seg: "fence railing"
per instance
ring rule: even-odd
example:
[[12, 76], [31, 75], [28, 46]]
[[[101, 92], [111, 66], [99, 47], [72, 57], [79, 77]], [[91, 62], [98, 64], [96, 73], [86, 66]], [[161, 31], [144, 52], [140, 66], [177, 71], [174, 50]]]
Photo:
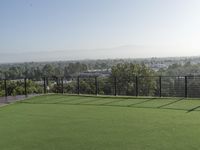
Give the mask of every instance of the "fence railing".
[[200, 98], [200, 76], [135, 76], [131, 78], [115, 77], [83, 77], [79, 76], [77, 77], [66, 77], [68, 78], [60, 77], [55, 77], [53, 78], [49, 77], [45, 77], [40, 80], [29, 79], [27, 78], [15, 80], [4, 79], [0, 80], [0, 97], [7, 97], [13, 95], [23, 95], [27, 96], [33, 94], [59, 93], [80, 94], [106, 95], [113, 95], [142, 96], [165, 97], [189, 97]]

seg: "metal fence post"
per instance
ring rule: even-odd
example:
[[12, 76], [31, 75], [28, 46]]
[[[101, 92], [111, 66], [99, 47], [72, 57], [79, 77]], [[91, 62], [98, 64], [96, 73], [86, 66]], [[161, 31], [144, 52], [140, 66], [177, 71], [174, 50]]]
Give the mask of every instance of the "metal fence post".
[[95, 94], [98, 95], [98, 79], [96, 75], [95, 80]]
[[45, 80], [46, 88], [46, 93], [49, 93], [50, 88], [49, 87], [49, 78], [47, 77], [45, 78], [46, 82]]
[[58, 87], [59, 85], [59, 77], [56, 77], [56, 83]]
[[44, 79], [43, 86], [44, 90], [44, 94], [46, 94], [46, 78], [44, 76], [43, 81]]
[[159, 96], [162, 97], [162, 78], [163, 77], [159, 76]]
[[46, 86], [50, 85], [49, 84], [49, 80], [47, 76], [46, 78]]
[[79, 96], [80, 92], [80, 77], [78, 75], [77, 80], [77, 93]]
[[185, 97], [186, 99], [188, 95], [188, 91], [187, 80], [188, 79], [186, 75], [185, 77]]
[[64, 94], [64, 85], [63, 78], [61, 78], [61, 82], [62, 90], [62, 94]]
[[27, 78], [24, 78], [24, 89], [25, 95], [27, 98]]
[[59, 79], [60, 78], [56, 77], [55, 76], [56, 86], [57, 84], [56, 93], [59, 93], [60, 92], [59, 87]]
[[114, 95], [117, 96], [117, 77], [115, 75], [114, 80]]
[[7, 86], [7, 81], [8, 80], [4, 79], [4, 85], [5, 95], [6, 99], [8, 95]]
[[138, 96], [138, 76], [135, 77], [136, 83], [136, 96]]

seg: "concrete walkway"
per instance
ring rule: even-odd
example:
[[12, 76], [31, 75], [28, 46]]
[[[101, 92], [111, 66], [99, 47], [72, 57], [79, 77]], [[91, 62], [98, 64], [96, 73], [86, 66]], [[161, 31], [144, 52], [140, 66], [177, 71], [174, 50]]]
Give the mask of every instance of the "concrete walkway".
[[26, 97], [25, 95], [8, 96], [6, 97], [0, 97], [0, 106], [9, 104], [10, 103], [17, 101], [23, 100], [29, 97], [37, 96], [41, 94], [31, 94]]

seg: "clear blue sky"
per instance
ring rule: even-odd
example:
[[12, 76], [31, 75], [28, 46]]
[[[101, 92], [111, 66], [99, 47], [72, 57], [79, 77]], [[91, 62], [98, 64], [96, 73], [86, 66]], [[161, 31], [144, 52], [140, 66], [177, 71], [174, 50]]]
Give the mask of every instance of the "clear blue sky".
[[[121, 57], [115, 54], [115, 50], [122, 50], [118, 47], [129, 46], [127, 54], [122, 57], [137, 57], [136, 54], [140, 57], [150, 57], [145, 51], [152, 51], [151, 56], [173, 56], [200, 55], [200, 1], [198, 0], [0, 0], [0, 58], [6, 56], [10, 53], [13, 54], [17, 52], [26, 54], [35, 52], [48, 51], [59, 51], [72, 52], [71, 56], [66, 59], [77, 59], [94, 58], [98, 58], [94, 53], [100, 49], [104, 50], [104, 55], [106, 55], [106, 49], [113, 48], [108, 57]], [[145, 46], [141, 54], [137, 54], [136, 46]], [[89, 48], [94, 54], [82, 54]], [[167, 52], [161, 52], [160, 47], [164, 48], [169, 47]], [[14, 61], [23, 60], [20, 56]], [[154, 46], [160, 48], [156, 50], [152, 50]], [[99, 53], [99, 59], [102, 56]], [[133, 47], [131, 54], [131, 47]]]

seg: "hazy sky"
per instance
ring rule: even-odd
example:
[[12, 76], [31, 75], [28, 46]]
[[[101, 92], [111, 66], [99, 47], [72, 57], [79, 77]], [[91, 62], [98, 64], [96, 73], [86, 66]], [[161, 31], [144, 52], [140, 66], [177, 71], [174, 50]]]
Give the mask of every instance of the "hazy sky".
[[[175, 56], [200, 55], [200, 0], [0, 0], [0, 62], [17, 61], [26, 61], [64, 59], [109, 58], [116, 58], [154, 57]], [[49, 51], [48, 56], [45, 56], [46, 51]], [[45, 55], [41, 57], [39, 52]]]

